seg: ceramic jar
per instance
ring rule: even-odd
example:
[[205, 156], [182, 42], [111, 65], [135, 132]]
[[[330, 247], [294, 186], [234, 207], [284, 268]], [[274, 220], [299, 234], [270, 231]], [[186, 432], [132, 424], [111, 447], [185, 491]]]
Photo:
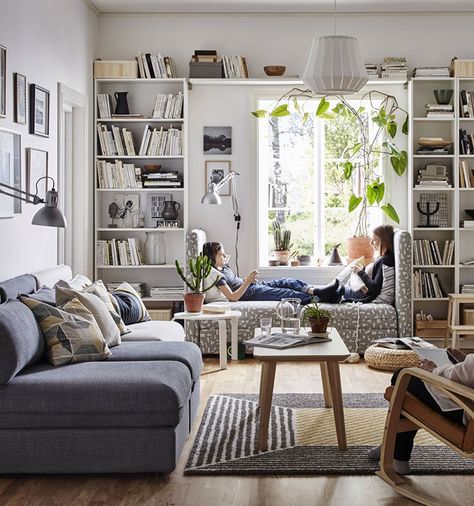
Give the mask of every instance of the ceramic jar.
[[166, 263], [166, 245], [163, 232], [156, 232], [146, 232], [146, 238], [144, 247], [145, 261], [146, 265], [161, 265]]

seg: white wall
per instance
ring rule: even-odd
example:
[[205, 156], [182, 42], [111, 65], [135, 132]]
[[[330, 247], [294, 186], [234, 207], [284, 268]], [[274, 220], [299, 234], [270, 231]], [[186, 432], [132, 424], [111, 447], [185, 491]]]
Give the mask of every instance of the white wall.
[[[57, 143], [57, 83], [61, 82], [81, 93], [92, 96], [92, 63], [97, 40], [98, 18], [82, 0], [0, 0], [0, 44], [7, 47], [7, 118], [0, 118], [0, 127], [16, 131], [22, 135], [22, 185], [25, 190], [26, 146], [49, 151], [49, 174], [56, 179]], [[34, 271], [54, 265], [57, 257], [56, 228], [31, 226], [32, 215], [40, 208], [23, 202], [23, 213], [12, 218], [0, 219], [0, 280], [22, 273]], [[20, 125], [13, 122], [13, 71], [26, 75], [27, 82], [38, 84], [50, 91], [50, 138], [45, 138], [28, 134], [28, 125]]]

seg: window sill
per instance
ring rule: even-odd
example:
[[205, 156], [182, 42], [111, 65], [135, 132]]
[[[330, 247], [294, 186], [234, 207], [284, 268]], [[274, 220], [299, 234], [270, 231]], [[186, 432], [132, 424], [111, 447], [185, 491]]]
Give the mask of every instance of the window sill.
[[336, 273], [340, 271], [346, 267], [345, 265], [337, 266], [317, 266], [313, 265], [305, 266], [264, 266], [258, 267], [258, 272], [268, 272], [272, 271], [279, 272], [286, 270], [297, 271], [314, 271], [321, 272]]

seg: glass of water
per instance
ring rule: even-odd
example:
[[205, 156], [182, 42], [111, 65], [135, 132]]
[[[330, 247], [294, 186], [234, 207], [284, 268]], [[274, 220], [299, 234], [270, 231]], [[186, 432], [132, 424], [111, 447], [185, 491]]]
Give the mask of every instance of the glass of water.
[[271, 333], [272, 323], [272, 319], [270, 318], [260, 318], [260, 324], [261, 334], [263, 335], [267, 335]]

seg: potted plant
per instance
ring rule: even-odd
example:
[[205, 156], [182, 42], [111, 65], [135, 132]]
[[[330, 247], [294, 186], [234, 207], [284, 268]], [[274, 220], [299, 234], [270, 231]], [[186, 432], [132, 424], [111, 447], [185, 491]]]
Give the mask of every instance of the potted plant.
[[272, 225], [273, 230], [274, 244], [275, 247], [274, 252], [276, 258], [279, 262], [279, 265], [288, 265], [290, 254], [290, 250], [293, 244], [290, 244], [291, 236], [291, 231], [286, 229], [282, 228], [278, 221], [274, 221]]
[[330, 315], [329, 311], [320, 308], [316, 302], [307, 305], [304, 309], [303, 320], [303, 324], [306, 324], [308, 321], [311, 328], [311, 332], [316, 333], [325, 333], [327, 329], [330, 319]]
[[300, 253], [299, 250], [293, 250], [290, 255], [289, 260], [290, 258], [290, 265], [294, 267], [298, 266], [300, 265], [300, 261], [298, 259]]
[[190, 259], [188, 263], [189, 270], [188, 272], [188, 276], [185, 275], [180, 265], [178, 260], [175, 260], [175, 266], [178, 274], [184, 282], [190, 291], [183, 294], [186, 311], [190, 313], [198, 313], [202, 311], [202, 307], [205, 297], [204, 292], [214, 287], [218, 281], [218, 278], [209, 286], [207, 288], [203, 288], [203, 282], [210, 274], [212, 266], [209, 258], [201, 253], [196, 259]]
[[[326, 120], [345, 119], [354, 123], [359, 131], [358, 140], [354, 144], [346, 146], [338, 163], [338, 170], [341, 180], [350, 183], [350, 194], [347, 204], [349, 213], [356, 212], [357, 216], [354, 222], [353, 237], [348, 240], [348, 256], [355, 259], [363, 255], [368, 259], [373, 256], [373, 249], [370, 244], [368, 225], [368, 208], [376, 204], [394, 222], [399, 223], [399, 217], [395, 208], [387, 199], [387, 183], [379, 174], [377, 170], [384, 158], [388, 160], [391, 168], [397, 176], [402, 176], [407, 169], [408, 161], [407, 151], [396, 146], [395, 137], [400, 130], [403, 135], [408, 135], [408, 113], [399, 106], [396, 97], [373, 89], [362, 96], [360, 107], [355, 107], [342, 96], [338, 97], [338, 102], [331, 109], [331, 102], [325, 97], [321, 98], [315, 112], [315, 116]], [[300, 115], [304, 124], [308, 120], [310, 112], [305, 111], [299, 100], [315, 99], [315, 94], [308, 90], [294, 88], [278, 99], [272, 110], [258, 110], [251, 113], [258, 118], [287, 116], [291, 114], [289, 107], [291, 103], [296, 113]], [[357, 248], [362, 248], [360, 253]]]

